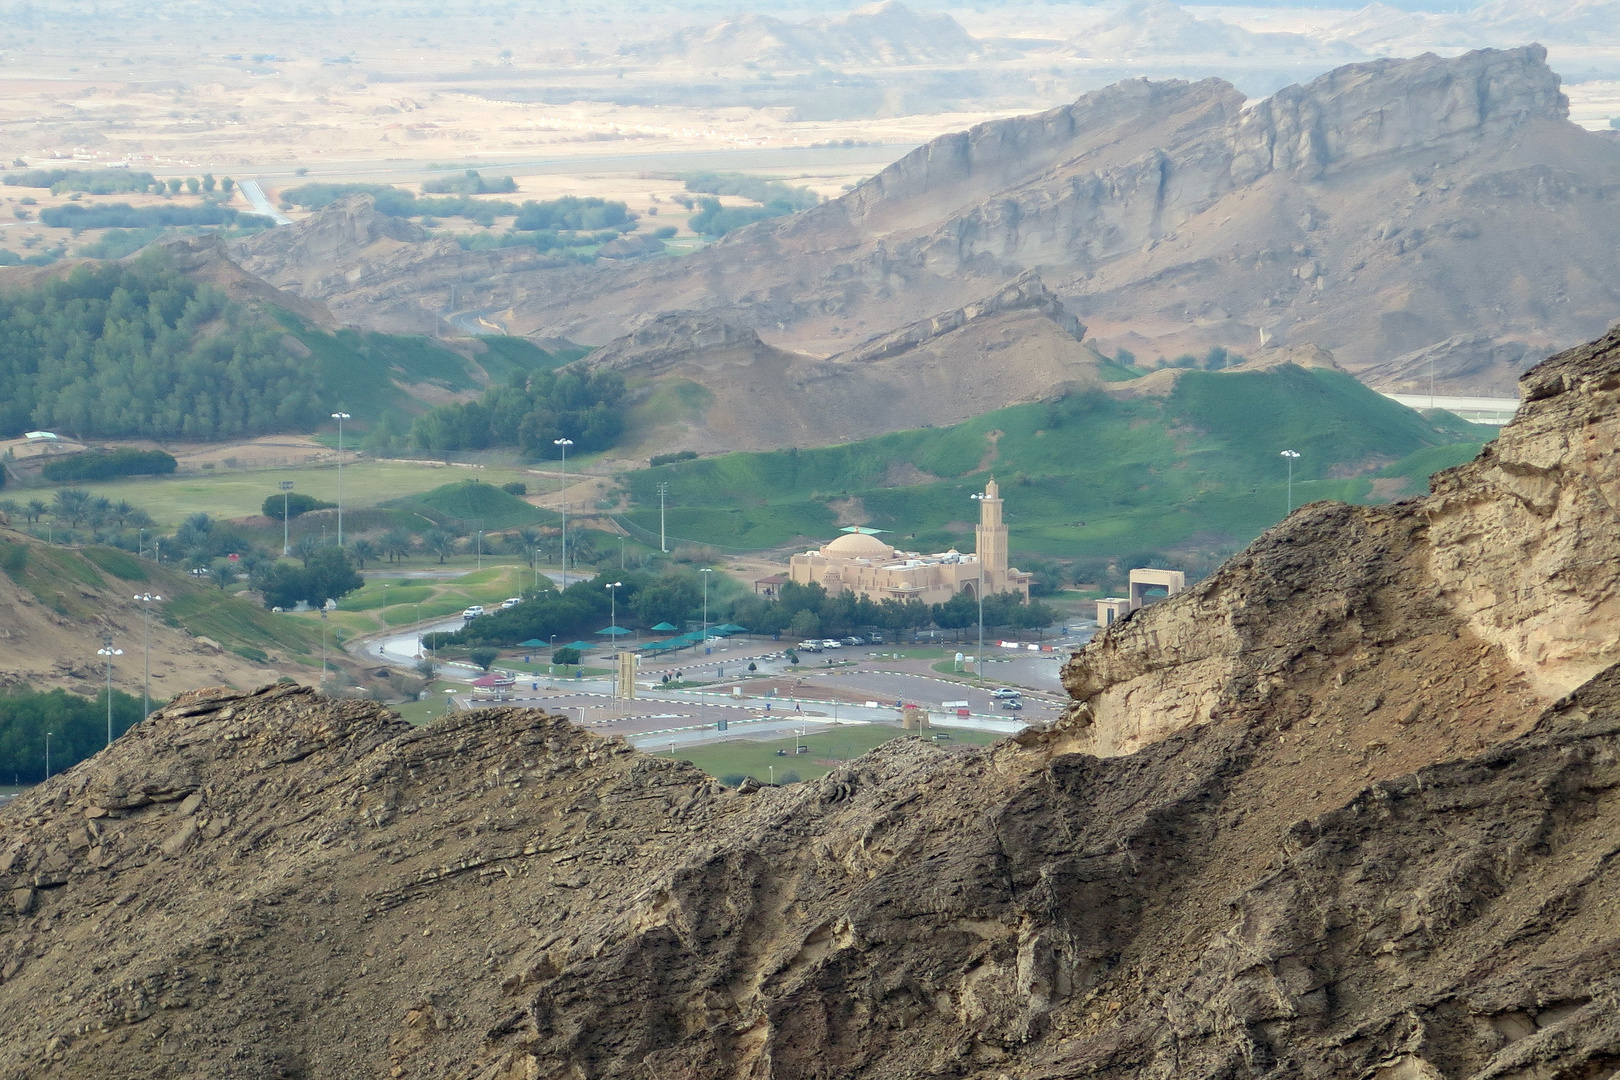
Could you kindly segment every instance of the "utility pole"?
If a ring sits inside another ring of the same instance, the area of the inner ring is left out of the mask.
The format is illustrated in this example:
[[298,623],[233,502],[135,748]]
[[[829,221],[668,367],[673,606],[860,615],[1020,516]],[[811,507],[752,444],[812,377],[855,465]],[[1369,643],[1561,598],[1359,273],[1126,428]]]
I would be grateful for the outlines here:
[[338,535],[337,540],[339,548],[343,546],[343,493],[342,480],[343,446],[343,421],[350,418],[350,414],[343,412],[334,412],[331,417],[338,421],[337,473],[338,489]]
[[[982,665],[984,661],[983,612],[984,568],[984,552],[976,552],[976,561],[978,569],[978,585],[976,589],[978,605],[978,643],[975,661],[976,677],[978,684],[982,689],[983,677]],[[984,493],[976,493],[969,497],[982,502],[985,497]]]
[[149,636],[152,616],[151,605],[164,601],[160,594],[139,594],[132,598],[142,605],[146,616],[143,627],[144,676],[143,689],[143,719],[150,714],[150,659]]
[[709,577],[713,572],[711,568],[700,568],[700,573],[704,575],[703,579],[703,615],[702,634],[703,642],[707,644],[707,592]]
[[290,519],[289,508],[289,494],[294,486],[294,481],[281,481],[279,486],[284,498],[284,538],[283,557],[290,555],[290,549],[288,527],[288,523]]
[[660,541],[661,553],[668,553],[665,528],[665,506],[668,489],[668,482],[657,484],[657,490],[660,500]]
[[51,773],[50,758],[50,740],[54,733],[47,730],[45,738],[45,779],[48,780]]
[[561,589],[566,592],[568,563],[567,559],[566,512],[566,493],[567,489],[566,472],[566,452],[568,447],[574,445],[572,440],[565,438],[554,439],[554,444],[561,449],[561,456],[562,488],[560,494],[561,513],[562,517],[561,532],[562,564],[562,578]]
[[1284,457],[1287,463],[1288,474],[1287,485],[1287,511],[1291,514],[1292,507],[1291,478],[1293,461],[1297,459],[1301,456],[1298,452],[1291,450],[1283,450],[1280,456]]
[[113,648],[113,637],[108,635],[104,637],[103,649],[98,650],[98,654],[107,657],[106,693],[107,707],[107,729],[106,746],[109,747],[113,739],[113,712],[111,680],[113,657],[123,655],[123,650]]

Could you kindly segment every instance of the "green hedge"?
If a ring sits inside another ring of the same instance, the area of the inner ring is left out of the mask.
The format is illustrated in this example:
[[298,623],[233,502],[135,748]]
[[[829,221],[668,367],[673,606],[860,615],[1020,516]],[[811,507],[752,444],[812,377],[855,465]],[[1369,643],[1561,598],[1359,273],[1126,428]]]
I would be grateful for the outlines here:
[[108,451],[93,451],[51,461],[43,467],[42,474],[45,479],[55,482],[69,482],[101,480],[124,476],[173,474],[177,468],[177,459],[162,450],[141,450],[131,447],[122,447]]

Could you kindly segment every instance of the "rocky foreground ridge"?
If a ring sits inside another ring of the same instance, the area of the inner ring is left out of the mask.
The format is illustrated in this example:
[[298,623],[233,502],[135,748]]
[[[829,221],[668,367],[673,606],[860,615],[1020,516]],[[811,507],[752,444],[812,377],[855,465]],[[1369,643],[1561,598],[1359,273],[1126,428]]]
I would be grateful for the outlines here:
[[411,730],[383,708],[291,687],[186,695],[111,748],[0,810],[0,1077],[160,1078],[914,1077],[1541,1079],[1607,1076],[1620,1062],[1615,912],[1620,905],[1620,671],[1613,659],[1616,427],[1620,422],[1620,333],[1542,364],[1526,380],[1522,415],[1477,462],[1438,477],[1433,496],[1381,508],[1304,507],[1199,588],[1113,627],[1066,669],[1076,705],[1062,722],[979,751],[900,740],[809,784],[728,791],[689,765],[645,756],[537,711],[495,708]]

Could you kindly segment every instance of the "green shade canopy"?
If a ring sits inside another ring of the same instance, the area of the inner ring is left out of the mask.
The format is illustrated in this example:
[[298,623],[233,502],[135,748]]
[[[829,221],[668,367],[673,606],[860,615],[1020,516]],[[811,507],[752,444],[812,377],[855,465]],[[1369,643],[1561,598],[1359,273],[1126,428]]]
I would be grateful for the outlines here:
[[630,634],[632,631],[614,625],[596,632],[600,634],[610,635],[615,637]]
[[646,652],[658,652],[678,650],[689,643],[676,639],[650,643],[641,647],[641,651]]
[[595,644],[577,640],[563,647],[566,648],[571,648],[577,651],[583,652],[599,647]]
[[654,632],[670,632],[679,629],[667,622],[662,622],[650,628]]
[[730,635],[749,632],[745,627],[732,623],[728,623],[714,628],[711,632],[724,635]]
[[517,647],[522,648],[542,648],[546,647],[546,643],[537,639],[531,639],[520,643]]

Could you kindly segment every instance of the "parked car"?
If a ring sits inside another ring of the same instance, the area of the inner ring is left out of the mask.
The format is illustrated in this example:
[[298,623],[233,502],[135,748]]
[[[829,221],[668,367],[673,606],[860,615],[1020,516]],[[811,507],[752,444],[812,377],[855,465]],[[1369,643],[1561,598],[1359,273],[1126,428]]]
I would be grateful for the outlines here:
[[508,609],[518,605],[522,602],[520,597],[512,597],[504,600],[500,605],[501,609]]
[[822,643],[818,640],[807,640],[799,643],[797,651],[818,653],[822,651]]
[[859,636],[849,636],[842,639],[843,644],[854,647],[862,646],[866,644],[866,640]]
[[827,649],[834,649],[841,648],[843,644],[841,641],[834,639],[823,639],[821,645]]
[[1016,689],[1007,687],[1003,687],[992,690],[992,695],[999,699],[1017,699],[1021,698],[1021,692]]
[[870,644],[884,644],[885,639],[881,633],[872,633],[868,639]]
[[462,616],[465,621],[471,621],[486,614],[485,608],[480,605],[473,605],[463,611]]

